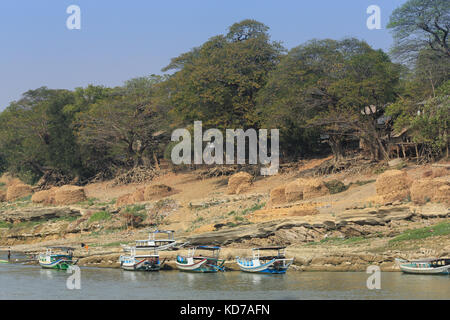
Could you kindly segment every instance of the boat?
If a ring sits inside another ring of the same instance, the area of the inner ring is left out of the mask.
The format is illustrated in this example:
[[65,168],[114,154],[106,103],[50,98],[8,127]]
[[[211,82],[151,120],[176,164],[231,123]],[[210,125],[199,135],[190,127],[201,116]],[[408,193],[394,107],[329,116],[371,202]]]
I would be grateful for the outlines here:
[[47,247],[46,252],[39,255],[39,263],[42,268],[50,269],[67,270],[69,267],[77,264],[78,260],[76,261],[73,260],[73,254],[74,248],[68,247],[61,247],[55,246],[53,247]]
[[122,269],[129,271],[159,271],[161,266],[157,246],[143,246],[139,247],[130,247],[124,251],[129,251],[129,253],[125,255],[121,255],[119,259],[120,264]]
[[400,268],[402,272],[412,274],[425,274],[436,275],[441,274],[450,275],[450,259],[446,258],[442,258],[440,259],[432,259],[414,260],[410,261],[401,259],[395,259],[396,263]]
[[[136,248],[145,247],[158,247],[158,251],[169,250],[174,249],[177,243],[175,239],[174,240],[174,235],[175,231],[171,230],[156,230],[149,233],[149,238],[144,240],[136,240]],[[160,237],[160,235],[165,235],[165,237]]]
[[[178,269],[182,271],[193,272],[210,273],[222,271],[225,271],[224,267],[225,259],[219,259],[219,256],[221,248],[216,246],[196,246],[189,248],[187,256],[178,255],[176,261],[176,265]],[[199,250],[201,252],[208,252],[207,255],[198,254]]]
[[[252,248],[252,257],[236,257],[236,261],[241,271],[246,272],[259,273],[282,274],[286,273],[286,272],[295,259],[287,259],[285,255],[285,247],[261,247],[259,248]],[[261,255],[261,251],[275,251],[278,253],[275,255]]]

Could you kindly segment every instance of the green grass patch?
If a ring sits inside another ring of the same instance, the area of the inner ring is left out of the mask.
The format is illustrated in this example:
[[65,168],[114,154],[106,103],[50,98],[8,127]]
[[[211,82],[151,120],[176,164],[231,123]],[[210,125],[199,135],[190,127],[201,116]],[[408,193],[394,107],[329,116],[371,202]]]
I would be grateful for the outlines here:
[[12,226],[12,224],[4,221],[0,221],[0,228],[6,228],[10,229]]
[[347,186],[342,182],[338,180],[330,180],[332,181],[325,182],[325,186],[329,189],[330,193],[331,194],[335,194],[346,191],[349,187],[350,186]]
[[414,240],[424,239],[430,237],[439,236],[450,235],[450,222],[443,222],[433,226],[410,230],[406,230],[406,231],[390,240],[389,243],[391,244],[403,241]]
[[91,223],[99,221],[103,221],[111,219],[111,213],[110,213],[106,211],[100,211],[91,215],[91,216],[88,221],[88,223]]
[[330,237],[331,238],[326,238],[321,240],[317,242],[310,242],[306,244],[310,246],[326,244],[335,245],[345,245],[357,243],[367,240],[366,238],[362,237],[341,238],[336,238]]

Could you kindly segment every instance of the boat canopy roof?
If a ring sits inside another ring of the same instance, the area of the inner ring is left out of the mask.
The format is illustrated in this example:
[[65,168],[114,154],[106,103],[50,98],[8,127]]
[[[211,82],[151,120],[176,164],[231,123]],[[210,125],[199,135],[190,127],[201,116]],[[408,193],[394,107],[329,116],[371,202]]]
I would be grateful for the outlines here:
[[197,246],[193,248],[197,249],[210,250],[220,250],[221,248],[222,247],[214,246],[200,245],[202,246]]
[[279,250],[287,248],[284,246],[275,246],[273,247],[264,247],[254,248],[251,250]]
[[163,233],[170,234],[176,232],[173,230],[156,230],[151,232],[152,233]]
[[51,249],[65,251],[74,251],[75,249],[71,247],[57,246],[50,246],[48,247],[47,248],[47,249]]

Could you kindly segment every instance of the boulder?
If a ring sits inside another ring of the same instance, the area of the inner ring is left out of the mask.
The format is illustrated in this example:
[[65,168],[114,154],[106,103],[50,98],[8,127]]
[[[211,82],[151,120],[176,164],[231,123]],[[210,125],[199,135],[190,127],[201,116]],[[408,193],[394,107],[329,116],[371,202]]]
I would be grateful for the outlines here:
[[381,174],[377,179],[375,184],[377,196],[378,196],[385,202],[402,201],[406,199],[410,196],[410,187],[413,181],[410,179],[405,171],[397,170],[388,170]]
[[54,197],[55,204],[60,205],[65,205],[72,204],[84,201],[87,199],[84,190],[84,188],[76,186],[69,185],[65,185],[55,190]]
[[228,181],[227,194],[238,194],[245,191],[249,189],[250,185],[251,185],[252,177],[249,173],[245,172],[238,172],[230,177]]
[[6,197],[6,201],[11,201],[19,199],[29,195],[32,194],[32,187],[28,185],[20,183],[16,183],[18,184],[13,184],[8,187],[7,190]]

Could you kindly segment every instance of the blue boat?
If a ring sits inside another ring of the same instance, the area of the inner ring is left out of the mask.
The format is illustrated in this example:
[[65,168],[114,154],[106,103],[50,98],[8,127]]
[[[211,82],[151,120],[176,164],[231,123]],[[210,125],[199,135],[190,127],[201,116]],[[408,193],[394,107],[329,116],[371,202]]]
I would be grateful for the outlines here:
[[[225,271],[224,266],[225,260],[219,259],[219,255],[221,248],[216,246],[197,246],[189,249],[188,256],[177,255],[176,265],[179,270],[183,271],[192,272],[211,273],[215,273],[221,271]],[[206,255],[196,253],[199,251],[205,251],[209,253]]]
[[[236,257],[236,261],[241,271],[246,272],[259,273],[280,274],[284,274],[288,269],[295,259],[287,259],[285,255],[285,247],[262,247],[260,248],[253,248],[252,251],[253,253],[252,257]],[[261,255],[261,251],[275,251],[278,253],[275,255]]]
[[400,259],[395,259],[396,263],[404,273],[416,274],[445,275],[450,275],[450,259],[446,258],[442,258],[440,259],[431,259],[415,260],[411,261]]

